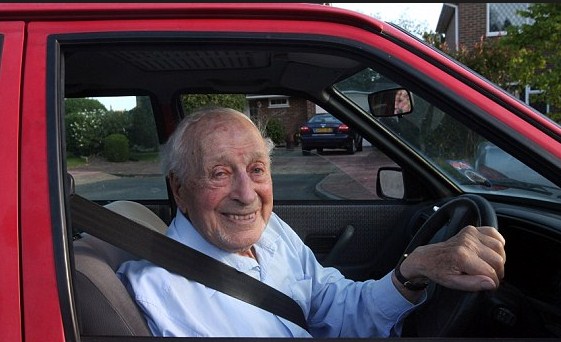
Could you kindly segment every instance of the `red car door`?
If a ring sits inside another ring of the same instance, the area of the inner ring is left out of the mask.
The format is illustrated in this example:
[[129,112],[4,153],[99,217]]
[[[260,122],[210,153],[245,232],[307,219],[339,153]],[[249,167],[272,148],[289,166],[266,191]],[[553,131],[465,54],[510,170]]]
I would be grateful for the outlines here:
[[[48,43],[49,34],[41,29],[41,24],[33,21],[27,24],[23,75],[22,100],[20,171],[20,202],[25,204],[21,206],[21,245],[23,317],[24,327],[23,332],[26,341],[65,341],[61,307],[68,307],[61,298],[65,298],[62,293],[64,289],[58,287],[57,276],[63,277],[64,269],[57,268],[55,260],[65,257],[63,252],[55,247],[54,241],[63,237],[61,233],[60,208],[62,190],[52,188],[57,182],[49,168],[57,169],[62,161],[56,159],[55,151],[61,147],[60,143],[48,138],[48,132],[56,132],[57,127],[55,111],[58,106],[55,100],[56,86],[47,82],[56,74],[57,60],[49,60]],[[62,177],[63,173],[58,172],[56,177]]]
[[1,186],[0,197],[0,257],[0,269],[2,273],[2,280],[0,284],[0,324],[2,332],[2,339],[6,341],[22,341],[21,325],[22,321],[21,312],[20,274],[19,219],[19,199],[18,154],[19,150],[20,94],[23,43],[24,39],[24,22],[0,22],[0,117],[2,121],[0,125],[0,160],[2,164],[0,171]]

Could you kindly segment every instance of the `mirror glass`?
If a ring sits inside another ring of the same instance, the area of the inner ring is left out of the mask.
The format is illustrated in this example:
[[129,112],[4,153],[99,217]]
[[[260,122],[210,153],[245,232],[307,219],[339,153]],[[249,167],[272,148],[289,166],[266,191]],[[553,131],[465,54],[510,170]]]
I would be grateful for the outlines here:
[[413,108],[413,101],[410,92],[404,88],[396,88],[394,89],[388,89],[372,93],[368,97],[369,108],[371,113],[376,117],[404,115],[412,112]]

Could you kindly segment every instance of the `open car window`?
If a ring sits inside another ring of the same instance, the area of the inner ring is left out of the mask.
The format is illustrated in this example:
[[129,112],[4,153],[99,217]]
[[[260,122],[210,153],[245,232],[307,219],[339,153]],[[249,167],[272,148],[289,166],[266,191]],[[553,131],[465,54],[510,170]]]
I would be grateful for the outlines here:
[[165,180],[160,170],[159,157],[160,143],[150,100],[147,96],[107,96],[99,97],[66,98],[65,103],[66,160],[68,171],[74,178],[76,193],[91,200],[107,203],[117,200],[168,200],[168,195]]
[[[289,100],[281,107],[272,102],[278,95],[263,95],[256,101],[255,96],[240,94],[238,98],[249,103],[242,109],[275,143],[272,158],[274,193],[275,201],[319,201],[368,200],[379,199],[376,189],[376,176],[379,168],[398,166],[390,158],[338,119],[310,101],[296,97],[285,97]],[[77,194],[103,204],[118,200],[155,201],[167,200],[168,196],[165,179],[160,170],[160,143],[149,96],[70,98],[65,99],[66,108],[65,123],[68,172],[73,176]],[[201,96],[210,97],[214,95],[194,95],[183,94],[181,98],[184,115],[189,115],[189,110],[195,109]],[[293,112],[291,120],[281,117],[285,112]],[[303,129],[307,125],[313,126],[308,135]],[[233,94],[225,94],[223,99],[228,99]],[[308,148],[308,140],[312,141],[313,147]],[[310,108],[306,112],[300,108]]]

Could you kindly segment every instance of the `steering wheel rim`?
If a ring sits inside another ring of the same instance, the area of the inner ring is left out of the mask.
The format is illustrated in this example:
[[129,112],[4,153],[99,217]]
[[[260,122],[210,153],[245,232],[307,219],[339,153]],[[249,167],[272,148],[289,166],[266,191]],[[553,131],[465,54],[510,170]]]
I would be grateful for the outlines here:
[[[475,309],[482,299],[485,292],[469,292],[450,289],[432,282],[427,289],[427,300],[416,311],[407,322],[413,321],[415,333],[419,336],[458,336],[468,325],[475,313]],[[444,241],[458,233],[466,225],[498,227],[497,217],[494,209],[488,201],[481,196],[472,194],[463,194],[448,201],[434,212],[420,228],[406,248],[404,252],[408,254],[418,247],[426,244]]]

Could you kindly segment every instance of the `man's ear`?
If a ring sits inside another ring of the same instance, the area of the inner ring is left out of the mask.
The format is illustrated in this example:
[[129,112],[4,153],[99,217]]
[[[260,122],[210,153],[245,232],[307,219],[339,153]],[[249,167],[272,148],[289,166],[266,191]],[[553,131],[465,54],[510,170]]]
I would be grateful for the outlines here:
[[171,190],[176,203],[177,208],[182,212],[182,213],[187,214],[187,209],[185,201],[183,199],[182,194],[182,190],[184,186],[182,181],[173,173],[169,173],[168,177]]

